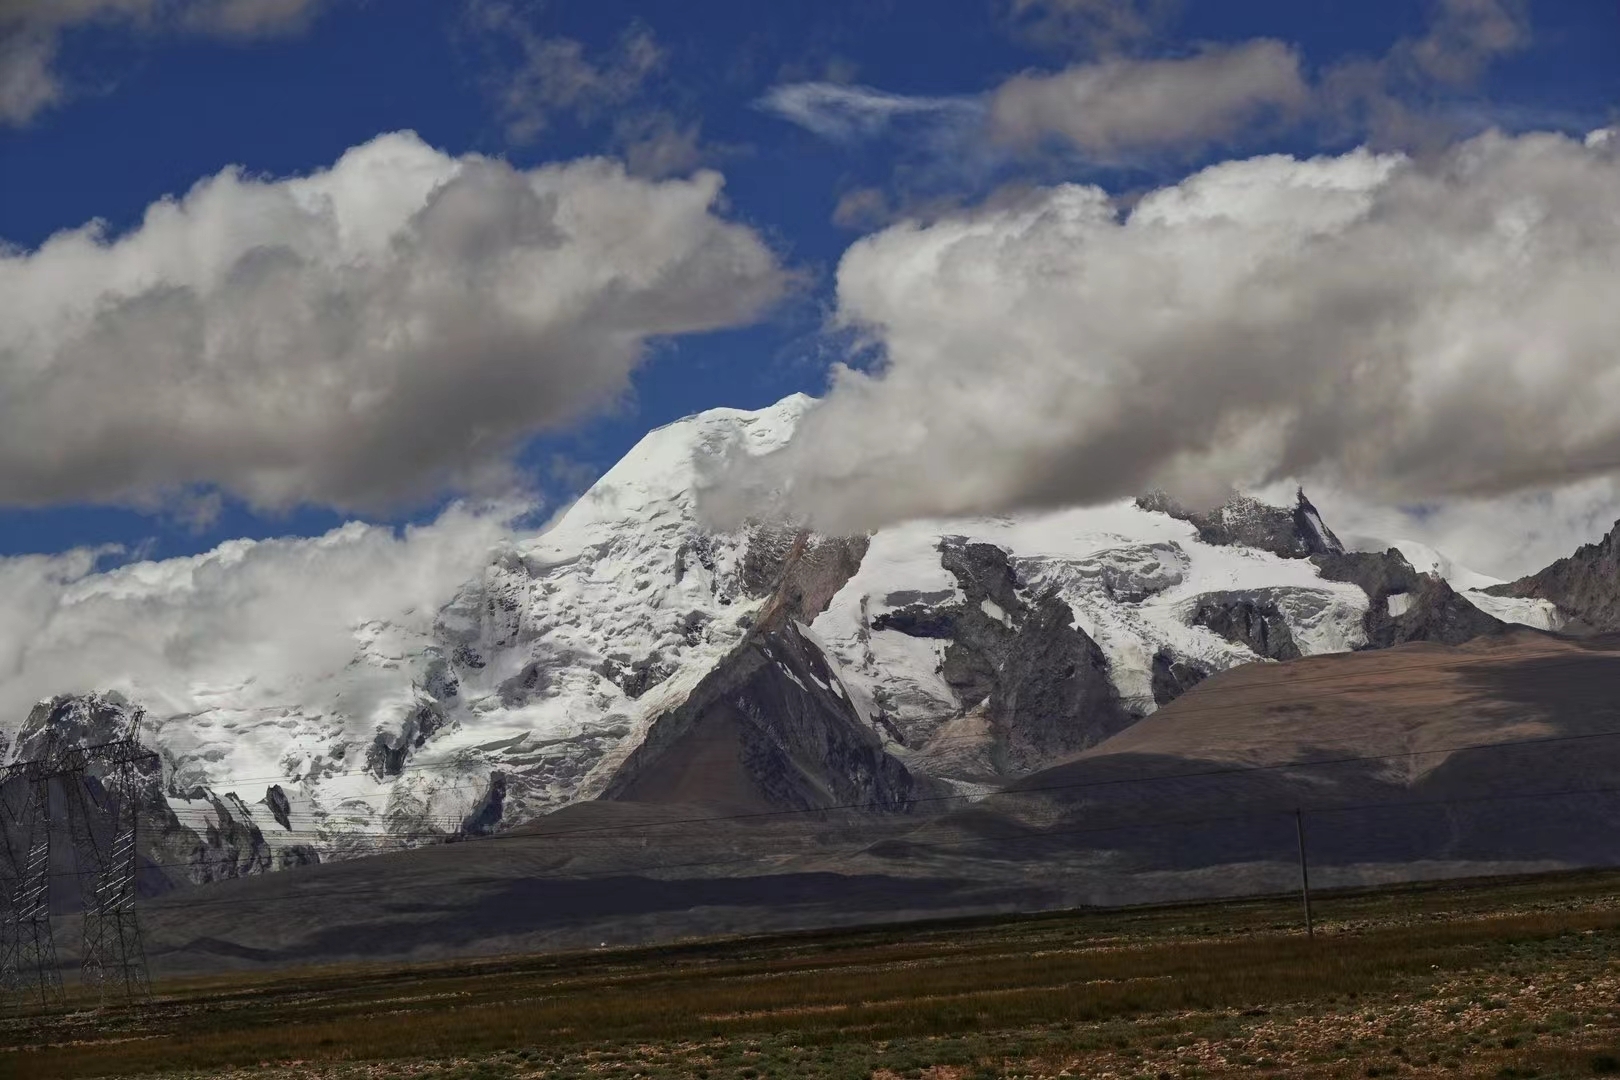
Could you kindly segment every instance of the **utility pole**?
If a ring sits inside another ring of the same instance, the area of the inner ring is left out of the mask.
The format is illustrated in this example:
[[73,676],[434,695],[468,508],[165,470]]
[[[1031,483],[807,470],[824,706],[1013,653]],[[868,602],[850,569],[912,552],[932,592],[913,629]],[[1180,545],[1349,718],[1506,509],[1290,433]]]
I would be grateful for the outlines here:
[[1314,938],[1314,929],[1312,916],[1305,834],[1302,810],[1296,809],[1296,827],[1298,842],[1303,909],[1308,938]]

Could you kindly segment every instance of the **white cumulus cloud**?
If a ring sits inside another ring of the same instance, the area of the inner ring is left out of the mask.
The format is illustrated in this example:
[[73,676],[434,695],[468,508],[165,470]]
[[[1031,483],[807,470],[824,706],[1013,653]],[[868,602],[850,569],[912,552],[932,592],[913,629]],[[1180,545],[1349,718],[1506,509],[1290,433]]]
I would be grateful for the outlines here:
[[716,215],[722,180],[712,171],[660,183],[631,177],[616,163],[597,158],[521,171],[495,159],[448,156],[401,132],[355,147],[329,169],[290,179],[263,179],[229,168],[178,198],[155,202],[129,233],[110,237],[97,222],[58,234],[34,251],[0,254],[0,504],[37,505],[69,501],[151,502],[187,489],[217,487],[263,509],[311,503],[364,509],[451,489],[480,491],[502,483],[509,457],[527,435],[578,419],[619,396],[654,338],[747,323],[781,294],[787,277],[754,231]]
[[1278,155],[1221,164],[1147,195],[1125,214],[1097,187],[1066,185],[1033,192],[1025,201],[893,226],[850,247],[837,271],[839,320],[868,334],[882,358],[870,371],[835,368],[829,394],[782,452],[722,470],[707,503],[720,518],[750,512],[777,489],[783,510],[840,533],[916,516],[995,512],[1023,506],[1098,502],[1160,485],[1195,499],[1285,478],[1323,479],[1377,503],[1494,496],[1610,474],[1620,467],[1620,314],[1613,295],[1620,254],[1620,156],[1612,142],[1536,133],[1513,137],[1490,132],[1423,160],[1363,151],[1305,161]]

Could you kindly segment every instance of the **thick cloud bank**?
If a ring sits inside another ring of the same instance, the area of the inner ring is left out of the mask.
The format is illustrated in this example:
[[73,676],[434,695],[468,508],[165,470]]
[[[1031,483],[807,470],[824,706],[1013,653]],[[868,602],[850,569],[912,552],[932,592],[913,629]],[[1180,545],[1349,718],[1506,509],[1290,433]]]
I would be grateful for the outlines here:
[[432,524],[400,531],[353,523],[316,538],[229,542],[205,554],[97,571],[98,553],[86,551],[0,559],[0,731],[17,723],[38,699],[60,693],[117,689],[161,716],[189,714],[216,705],[215,695],[225,694],[232,703],[268,707],[315,704],[311,685],[341,674],[347,714],[367,718],[366,693],[398,694],[398,674],[375,664],[344,671],[364,646],[386,650],[427,631],[440,608],[468,581],[476,579],[507,530],[505,513],[452,508]]
[[480,489],[493,484],[520,439],[575,419],[620,395],[651,338],[740,324],[754,318],[784,290],[784,272],[754,232],[714,214],[722,179],[712,172],[655,183],[626,176],[619,165],[596,158],[524,172],[481,157],[448,158],[407,133],[382,136],[350,151],[330,169],[297,179],[261,180],[232,169],[201,182],[182,198],[154,203],[137,229],[110,239],[97,223],[54,236],[35,252],[0,254],[0,502],[27,506],[71,500],[149,501],[190,485],[214,485],[265,509],[310,502],[363,509],[444,488]]
[[755,511],[773,490],[787,512],[839,533],[922,515],[996,512],[1022,506],[1087,503],[1161,486],[1196,499],[1284,478],[1319,478],[1376,501],[1495,495],[1602,475],[1620,467],[1620,159],[1614,139],[1490,133],[1423,162],[1365,152],[1302,161],[1280,155],[1221,164],[1146,196],[1126,215],[1098,188],[1068,185],[1041,191],[1021,204],[892,227],[854,244],[838,268],[839,318],[871,335],[883,357],[872,372],[836,368],[826,402],[807,416],[789,447],[764,459],[732,462],[717,478],[707,504],[722,519]]

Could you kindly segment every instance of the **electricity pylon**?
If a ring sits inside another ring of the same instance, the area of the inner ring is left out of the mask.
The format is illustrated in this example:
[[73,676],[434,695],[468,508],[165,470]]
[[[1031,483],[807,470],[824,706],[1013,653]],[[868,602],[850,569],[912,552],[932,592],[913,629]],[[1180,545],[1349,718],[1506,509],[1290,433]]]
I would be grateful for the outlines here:
[[[72,845],[83,915],[82,983],[104,998],[115,992],[133,1000],[150,997],[149,973],[137,915],[138,826],[141,805],[139,767],[160,761],[157,754],[138,745],[133,730],[128,736],[100,745],[62,749],[53,744],[42,757],[0,768],[0,841],[11,872],[0,912],[0,997],[47,1006],[65,1001],[50,923],[51,849],[53,826],[51,783],[58,782],[67,834]],[[28,785],[21,815],[13,812],[6,787],[14,781]],[[95,782],[107,797],[91,800],[90,783]]]
[[[69,831],[73,839],[84,907],[83,926],[82,983],[105,997],[117,992],[132,1000],[150,997],[150,978],[136,910],[137,882],[137,836],[140,807],[136,764],[158,761],[158,756],[130,738],[96,747],[70,750],[63,754],[56,773],[62,778]],[[93,763],[105,766],[111,831],[104,845],[97,840],[88,792],[87,769]]]
[[[23,1003],[36,1000],[41,1007],[65,1000],[51,931],[49,903],[51,873],[49,771],[41,762],[24,762],[0,770],[0,830],[13,877],[0,934],[0,996]],[[28,785],[22,815],[13,815],[3,793],[5,784],[19,780]],[[16,827],[18,843],[14,843],[12,825]]]

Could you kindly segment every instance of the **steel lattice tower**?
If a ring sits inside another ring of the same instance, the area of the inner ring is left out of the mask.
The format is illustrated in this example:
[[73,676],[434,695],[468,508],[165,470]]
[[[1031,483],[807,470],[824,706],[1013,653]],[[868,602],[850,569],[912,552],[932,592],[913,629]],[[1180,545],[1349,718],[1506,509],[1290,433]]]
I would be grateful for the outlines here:
[[42,1007],[65,1000],[51,930],[49,905],[50,887],[50,774],[38,761],[10,767],[0,781],[21,777],[28,785],[28,797],[20,820],[24,857],[17,860],[8,829],[0,821],[0,829],[6,832],[6,848],[16,874],[0,946],[0,992],[21,1002],[35,998]]
[[[51,783],[58,781],[84,909],[82,983],[104,997],[117,992],[131,999],[150,997],[150,980],[136,910],[141,781],[136,767],[158,762],[158,755],[140,746],[133,733],[97,746],[62,749],[53,744],[41,758],[0,768],[0,840],[12,872],[10,890],[0,890],[0,997],[47,1006],[66,1002],[50,922],[52,833]],[[14,779],[28,784],[22,814],[15,814],[4,789]],[[105,806],[93,808],[89,788],[92,764],[100,773]],[[97,818],[111,818],[104,842],[97,836]]]
[[[95,988],[103,998],[116,991],[131,999],[150,997],[150,983],[143,943],[135,908],[137,889],[137,839],[139,804],[135,764],[157,757],[130,739],[65,755],[60,768],[66,795],[68,822],[81,872],[81,893],[84,904],[82,974],[83,986]],[[93,826],[94,819],[87,796],[86,769],[92,760],[110,765],[112,832],[105,845],[98,843]]]

